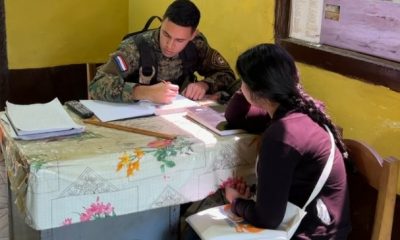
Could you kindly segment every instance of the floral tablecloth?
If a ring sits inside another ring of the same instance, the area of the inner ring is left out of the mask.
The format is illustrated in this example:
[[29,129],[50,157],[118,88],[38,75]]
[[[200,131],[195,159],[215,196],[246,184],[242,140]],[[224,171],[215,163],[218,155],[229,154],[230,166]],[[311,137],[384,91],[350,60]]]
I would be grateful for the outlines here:
[[[177,139],[168,140],[101,127],[87,125],[84,134],[61,138],[32,141],[13,140],[9,134],[9,126],[2,121],[0,125],[0,140],[12,191],[15,195],[15,203],[25,216],[26,223],[36,230],[43,230],[80,222],[95,220],[100,218],[111,217],[199,200],[214,192],[230,176],[244,176],[253,174],[256,155],[256,136],[248,134],[221,137],[214,134],[186,118],[183,114],[170,114],[169,115],[141,118],[114,122],[118,124],[177,134]],[[73,115],[76,122],[81,121]]]

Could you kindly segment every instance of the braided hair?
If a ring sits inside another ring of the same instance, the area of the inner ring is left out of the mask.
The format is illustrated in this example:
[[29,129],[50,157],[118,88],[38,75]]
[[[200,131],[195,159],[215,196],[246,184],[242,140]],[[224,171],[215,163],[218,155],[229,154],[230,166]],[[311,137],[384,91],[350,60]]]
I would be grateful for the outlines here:
[[294,61],[290,54],[284,49],[278,45],[274,44],[260,44],[246,51],[239,56],[236,64],[236,68],[242,80],[249,88],[253,97],[267,99],[277,102],[282,107],[306,114],[315,122],[324,129],[324,124],[330,129],[334,137],[336,145],[345,158],[347,158],[347,152],[340,133],[337,128],[332,122],[329,116],[324,112],[322,103],[314,99],[305,92],[300,84],[296,66]]

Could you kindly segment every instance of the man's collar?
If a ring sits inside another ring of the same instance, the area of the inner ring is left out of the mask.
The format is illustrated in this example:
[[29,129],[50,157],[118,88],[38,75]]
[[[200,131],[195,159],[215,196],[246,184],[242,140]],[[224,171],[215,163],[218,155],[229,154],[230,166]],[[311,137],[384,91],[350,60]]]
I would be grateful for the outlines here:
[[159,52],[161,52],[159,37],[160,39],[160,28],[158,28],[154,30],[152,34],[152,37],[154,45],[154,49]]

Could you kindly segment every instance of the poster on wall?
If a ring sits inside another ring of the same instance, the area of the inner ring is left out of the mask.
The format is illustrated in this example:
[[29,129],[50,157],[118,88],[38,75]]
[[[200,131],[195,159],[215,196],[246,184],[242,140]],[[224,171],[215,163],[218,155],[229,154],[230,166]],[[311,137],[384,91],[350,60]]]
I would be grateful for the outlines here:
[[312,43],[320,43],[321,24],[323,9],[323,0],[293,0],[291,3],[291,8],[289,32],[289,37],[290,37],[306,41]]
[[324,44],[351,50],[400,62],[400,0],[353,0],[349,1],[339,0],[325,0],[324,3],[320,41],[323,45]]

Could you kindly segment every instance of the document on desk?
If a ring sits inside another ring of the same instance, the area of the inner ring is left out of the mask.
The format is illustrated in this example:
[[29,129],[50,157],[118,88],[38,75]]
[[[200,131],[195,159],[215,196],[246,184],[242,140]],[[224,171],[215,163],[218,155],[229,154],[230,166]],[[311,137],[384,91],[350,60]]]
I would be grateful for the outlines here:
[[148,101],[139,101],[135,103],[116,103],[94,100],[80,100],[81,103],[88,108],[103,122],[125,119],[130,118],[141,117],[155,115],[171,114],[172,113],[184,112],[187,107],[199,106],[198,103],[180,95],[179,95],[169,104],[155,104]]
[[155,105],[149,102],[141,101],[134,103],[117,103],[95,100],[80,100],[80,102],[94,113],[98,119],[99,119],[103,122],[125,119],[130,118],[141,117],[153,115],[155,114]]
[[171,114],[173,113],[186,112],[186,108],[191,107],[195,107],[200,106],[200,104],[181,95],[177,95],[175,99],[169,104],[155,104],[156,108],[155,113],[157,115]]
[[84,127],[75,123],[65,110],[57,98],[47,103],[40,103],[23,105],[6,102],[6,115],[1,119],[11,126],[15,134],[14,138],[28,140],[40,139],[57,136],[63,136],[84,132]]
[[199,106],[197,107],[190,107],[186,109],[187,117],[192,119],[214,132],[221,136],[225,136],[230,135],[242,133],[246,132],[245,130],[241,129],[234,128],[230,128],[226,120],[223,112],[219,112],[207,106]]

